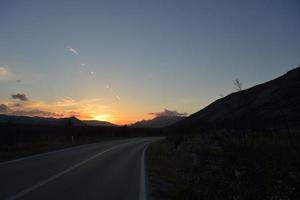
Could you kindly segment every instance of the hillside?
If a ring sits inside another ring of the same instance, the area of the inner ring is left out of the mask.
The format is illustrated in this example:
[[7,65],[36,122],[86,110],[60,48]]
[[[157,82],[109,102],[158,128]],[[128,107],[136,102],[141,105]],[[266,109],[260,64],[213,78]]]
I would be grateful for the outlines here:
[[113,127],[118,126],[114,124],[109,122],[104,121],[90,120],[83,120],[82,122],[89,126],[102,126]]
[[64,126],[68,125],[77,126],[87,126],[83,122],[78,119],[74,117],[66,118],[50,118],[34,117],[22,116],[2,115],[1,113],[0,118],[0,124],[14,124],[33,125],[52,125],[59,126],[57,125]]
[[154,118],[149,120],[145,120],[139,121],[131,125],[132,127],[143,128],[160,128],[164,127],[169,126],[184,119],[186,117],[180,116],[158,116]]
[[300,100],[300,67],[297,68],[292,70],[280,77],[262,84],[237,92],[231,94],[223,98],[219,99],[203,109],[191,115],[185,119],[175,124],[171,127],[173,130],[179,128],[184,130],[213,129],[225,128],[234,129],[250,129],[273,128],[300,128],[300,108],[299,104]]

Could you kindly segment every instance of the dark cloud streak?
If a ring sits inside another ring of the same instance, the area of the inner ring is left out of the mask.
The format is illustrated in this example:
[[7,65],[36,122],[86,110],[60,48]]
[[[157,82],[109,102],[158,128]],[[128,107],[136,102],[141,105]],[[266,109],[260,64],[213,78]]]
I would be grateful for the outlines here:
[[21,116],[28,116],[35,117],[33,116],[44,117],[63,117],[63,115],[51,112],[44,111],[40,110],[32,110],[26,111],[22,110],[19,110],[11,112],[12,115]]
[[12,99],[16,99],[22,101],[28,101],[29,100],[26,94],[16,93],[18,94],[12,94],[11,97]]
[[[55,113],[46,111],[38,110],[39,109],[33,110],[14,110],[12,109],[8,106],[4,104],[0,104],[0,114],[12,115],[19,116],[24,116],[35,117],[33,116],[42,117],[53,117],[60,118],[65,116],[62,114]],[[13,107],[18,107],[22,105],[20,105],[13,105]]]

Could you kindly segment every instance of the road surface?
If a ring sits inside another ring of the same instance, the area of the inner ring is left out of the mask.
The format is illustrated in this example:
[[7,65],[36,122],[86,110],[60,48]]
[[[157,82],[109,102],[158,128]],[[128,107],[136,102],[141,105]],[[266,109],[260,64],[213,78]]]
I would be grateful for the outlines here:
[[146,198],[146,190],[144,168],[144,153],[148,144],[160,138],[135,138],[130,139],[110,141],[94,144],[84,145],[16,160],[0,163],[0,199],[8,200],[19,199],[29,200],[34,199],[52,200],[67,199],[75,200],[79,199],[116,200],[141,200]]

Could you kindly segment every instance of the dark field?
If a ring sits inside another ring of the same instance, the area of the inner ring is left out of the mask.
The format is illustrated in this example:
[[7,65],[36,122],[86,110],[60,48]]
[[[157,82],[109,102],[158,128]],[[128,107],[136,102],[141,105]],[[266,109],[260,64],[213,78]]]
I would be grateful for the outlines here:
[[[77,145],[100,142],[107,140],[135,137],[152,136],[156,136],[161,134],[160,129],[134,128],[123,126],[125,127],[91,127],[83,126],[85,127],[67,126],[42,126],[20,125],[0,125],[0,161],[3,161],[44,152]],[[74,138],[72,143],[72,137]]]
[[190,199],[236,200],[283,199],[300,199],[300,161],[299,157],[300,149],[300,136],[299,131],[287,132],[283,131],[276,134],[264,133],[258,133],[250,135],[246,138],[239,135],[229,138],[220,136],[223,134],[216,134],[210,139],[198,136],[183,136],[169,137],[165,140],[154,143],[148,148],[147,157],[148,171],[152,185],[152,193],[153,199],[179,199],[177,200]]

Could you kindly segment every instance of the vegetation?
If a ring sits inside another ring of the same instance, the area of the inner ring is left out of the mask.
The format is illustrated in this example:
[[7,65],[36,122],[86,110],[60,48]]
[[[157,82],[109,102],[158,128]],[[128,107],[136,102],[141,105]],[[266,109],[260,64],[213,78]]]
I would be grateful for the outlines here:
[[239,200],[255,200],[300,199],[300,161],[299,157],[300,149],[300,137],[299,132],[293,131],[293,134],[289,133],[285,133],[273,135],[260,133],[249,135],[245,139],[245,134],[237,134],[233,137],[225,137],[218,133],[208,139],[200,136],[174,136],[158,142],[150,146],[147,152],[148,164],[148,171],[152,188],[152,193],[153,199],[178,199],[182,200],[186,199]]
[[238,79],[235,79],[234,84],[234,89],[237,91],[241,91],[243,87],[241,86],[243,86],[242,82]]
[[[106,127],[68,126],[53,126],[39,125],[41,126],[33,125],[7,124],[0,124],[0,161],[8,160],[24,156],[30,155],[47,151],[77,145],[99,142],[106,140],[119,139],[131,137],[148,136],[155,136],[160,134],[160,129],[132,128],[126,126],[122,127]],[[72,142],[72,136],[74,140]]]

